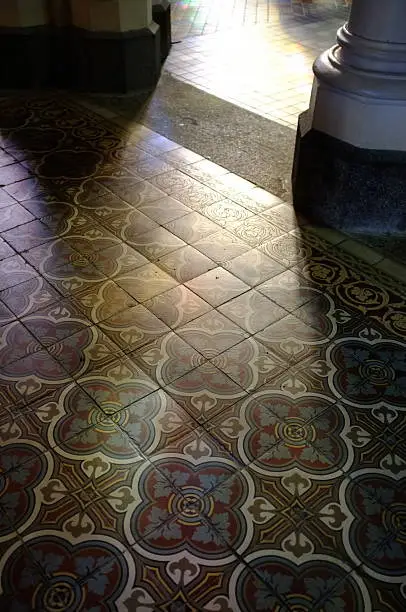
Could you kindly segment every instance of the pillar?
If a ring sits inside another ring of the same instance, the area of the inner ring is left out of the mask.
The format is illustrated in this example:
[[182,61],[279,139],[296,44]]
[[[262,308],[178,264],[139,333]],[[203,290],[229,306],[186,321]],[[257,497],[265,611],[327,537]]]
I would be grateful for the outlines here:
[[14,89],[40,87],[47,85],[48,81],[47,58],[49,54],[49,43],[47,33],[48,14],[45,0],[7,0],[0,3],[0,87],[7,89]]
[[153,0],[152,5],[152,13],[154,22],[159,25],[160,29],[161,62],[163,62],[169,54],[172,43],[171,36],[171,5],[169,0]]
[[78,88],[89,91],[111,93],[123,93],[151,89],[156,83],[159,77],[161,67],[159,26],[152,21],[152,0],[71,0],[72,24],[74,28],[74,59]]
[[317,58],[314,64],[314,81],[309,110],[299,117],[292,181],[295,208],[315,222],[345,231],[374,234],[397,234],[406,231],[406,0],[352,0],[349,22],[337,31],[337,44]]

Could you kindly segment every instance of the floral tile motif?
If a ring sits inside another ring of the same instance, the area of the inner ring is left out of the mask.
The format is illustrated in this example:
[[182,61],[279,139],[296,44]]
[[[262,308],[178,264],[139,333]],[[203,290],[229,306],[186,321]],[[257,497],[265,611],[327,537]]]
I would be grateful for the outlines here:
[[208,217],[224,228],[240,221],[242,221],[252,216],[252,212],[230,200],[223,200],[209,206],[202,211],[204,215]]
[[173,382],[165,388],[166,392],[180,405],[192,415],[199,423],[203,423],[212,418],[227,407],[233,404],[246,395],[245,391],[214,366],[214,365],[208,362],[206,363]]
[[137,237],[146,232],[154,229],[158,227],[154,221],[141,212],[133,208],[132,210],[126,213],[121,214],[108,221],[109,230],[115,234],[119,239],[127,243],[131,246],[134,241],[136,241]]
[[278,304],[286,310],[292,312],[299,308],[311,300],[316,294],[310,283],[306,282],[303,278],[291,270],[288,270],[278,275],[274,276],[257,287],[257,290]]
[[235,258],[224,263],[224,267],[246,283],[252,287],[256,286],[273,277],[278,275],[284,271],[284,267],[279,263],[269,257],[257,249],[252,249]]
[[102,321],[120,312],[132,307],[136,304],[135,300],[112,280],[108,280],[76,293],[74,299],[76,304],[89,319],[95,323]]
[[171,290],[161,294],[144,303],[145,307],[156,315],[170,327],[175,329],[201,316],[211,310],[211,306],[183,285],[179,285]]
[[148,260],[142,255],[125,243],[121,243],[93,254],[90,258],[92,265],[106,276],[109,277],[113,277],[119,274],[124,274],[144,265],[148,263]]
[[99,328],[88,326],[48,348],[49,353],[59,362],[72,378],[77,378],[93,369],[95,367],[103,365],[117,358],[121,353],[119,347],[105,334]]
[[58,238],[49,242],[47,242],[24,252],[24,259],[42,274],[52,271],[76,261],[86,261],[86,258],[74,249],[62,238]]
[[214,234],[219,231],[219,226],[198,212],[192,212],[166,224],[165,227],[170,231],[188,243],[192,244],[209,236]]
[[159,258],[158,265],[175,278],[181,283],[188,281],[208,271],[217,265],[207,257],[198,251],[193,247],[189,245],[179,249],[169,254]]
[[183,339],[173,332],[171,332],[163,336],[137,350],[134,354],[130,355],[134,362],[139,365],[144,372],[157,381],[159,385],[163,386],[168,384],[195,368],[202,364],[206,360],[198,352],[186,343]]
[[43,277],[61,294],[66,297],[71,296],[78,292],[96,284],[100,284],[101,281],[105,280],[105,276],[85,259],[78,260],[64,265],[54,270],[50,270],[43,273]]
[[194,243],[194,247],[196,248],[206,255],[211,259],[219,264],[235,258],[249,250],[249,246],[243,241],[224,229],[223,231],[212,234],[205,238],[201,239]]
[[177,333],[189,344],[195,348],[208,359],[212,358],[238,343],[248,337],[248,334],[221,314],[216,311],[211,311],[177,329]]
[[117,216],[130,212],[133,208],[131,205],[106,189],[98,196],[87,199],[80,200],[79,208],[81,212],[89,214],[98,219],[100,223],[111,220]]
[[56,292],[54,288],[40,276],[36,276],[28,280],[18,284],[0,292],[0,298],[15,315],[19,317],[26,316],[36,311],[60,300],[61,298],[60,294]]
[[156,260],[186,245],[182,240],[167,230],[163,227],[159,227],[155,229],[142,234],[132,241],[131,245],[144,255],[150,260]]
[[246,291],[250,288],[247,285],[223,268],[215,268],[187,282],[186,286],[213,306],[217,306]]
[[225,304],[219,306],[219,311],[237,324],[251,334],[254,334],[277,320],[282,318],[287,314],[285,310],[255,290],[251,290],[231,300]]
[[168,332],[169,329],[165,323],[159,319],[146,308],[143,305],[139,304],[127,310],[118,313],[100,323],[99,327],[125,352],[133,351],[154,340],[158,337]]
[[23,357],[41,349],[41,346],[27,329],[18,321],[15,321],[0,328],[0,368],[12,363]]
[[78,383],[82,388],[97,404],[107,416],[113,415],[130,404],[154,391],[158,388],[157,384],[144,373],[132,360],[127,357],[121,357],[108,364],[94,367],[89,375],[86,375],[78,379]]
[[267,255],[287,267],[291,267],[304,261],[311,257],[311,248],[307,246],[295,236],[291,234],[286,234],[267,241],[260,245],[260,250]]
[[21,256],[15,255],[2,261],[1,266],[2,272],[0,280],[0,291],[18,285],[18,284],[33,278],[39,274],[29,265],[26,262]]
[[63,300],[41,309],[21,320],[25,326],[37,339],[43,346],[50,346],[80,331],[91,324],[77,307],[69,300]]
[[283,231],[277,226],[270,223],[258,216],[253,216],[241,222],[232,225],[229,229],[245,242],[246,242],[252,247],[256,247],[268,240],[282,235]]
[[144,204],[137,207],[138,210],[161,225],[164,225],[181,217],[192,212],[190,208],[172,198],[169,196],[154,202]]
[[16,320],[16,318],[14,314],[13,314],[11,310],[9,310],[5,304],[0,302],[0,327],[9,323],[11,323]]
[[228,375],[234,381],[247,391],[252,391],[278,376],[287,369],[287,364],[281,357],[274,353],[259,342],[255,338],[251,337],[233,346],[210,361]]
[[179,283],[172,278],[153,264],[150,263],[128,273],[115,277],[115,282],[139,302],[144,302],[176,286]]
[[268,209],[262,212],[261,216],[273,224],[281,228],[284,232],[288,232],[294,230],[303,222],[300,217],[298,218],[293,207],[286,204],[279,204]]
[[254,213],[258,214],[271,207],[282,203],[282,201],[276,196],[260,188],[254,188],[241,193],[235,194],[231,196],[232,200],[238,203]]
[[137,182],[133,183],[134,182],[127,183],[121,179],[114,187],[114,192],[117,196],[136,207],[141,204],[158,200],[165,197],[165,192],[157,188],[148,181]]

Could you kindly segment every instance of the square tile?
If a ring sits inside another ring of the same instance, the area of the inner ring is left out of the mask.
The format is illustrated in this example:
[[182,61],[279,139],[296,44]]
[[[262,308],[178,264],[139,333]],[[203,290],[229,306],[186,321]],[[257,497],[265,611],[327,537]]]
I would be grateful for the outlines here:
[[284,235],[269,241],[265,242],[258,247],[265,254],[279,262],[286,267],[292,267],[311,258],[312,252],[311,248],[306,245],[297,237],[292,234],[284,234]]
[[261,213],[261,217],[262,217],[271,223],[281,228],[284,233],[294,230],[303,223],[303,219],[296,215],[295,209],[291,206],[286,204],[279,204],[266,210]]
[[159,258],[158,265],[181,283],[188,281],[217,266],[214,262],[191,246],[186,246],[169,254]]
[[0,368],[12,363],[28,355],[41,349],[41,346],[27,329],[19,321],[15,321],[1,327],[0,328]]
[[264,281],[281,273],[286,268],[257,249],[252,249],[225,263],[224,267],[246,283],[253,287]]
[[186,245],[182,240],[163,227],[159,227],[151,231],[141,234],[132,240],[131,245],[150,260],[155,260]]
[[160,336],[169,332],[169,328],[159,319],[142,305],[138,305],[116,314],[100,323],[99,327],[125,352],[132,351],[142,346],[151,342]]
[[221,264],[242,254],[249,250],[250,247],[242,240],[225,230],[212,234],[195,242],[193,246],[217,263]]
[[249,333],[254,334],[264,328],[287,315],[286,311],[263,295],[254,290],[252,290],[243,294],[220,306],[218,310]]
[[130,355],[134,362],[139,365],[142,370],[152,378],[156,380],[158,384],[163,386],[168,384],[202,364],[206,360],[197,351],[190,346],[179,336],[173,332],[169,333],[159,337],[151,343],[138,348],[136,352]]
[[13,287],[37,276],[38,272],[33,268],[19,255],[15,255],[6,259],[1,262],[0,291]]
[[132,307],[136,304],[135,300],[112,280],[110,279],[94,285],[83,290],[75,293],[74,300],[75,304],[80,308],[87,318],[96,323],[107,319],[117,313]]
[[246,392],[212,364],[208,362],[175,381],[166,387],[165,391],[199,423],[203,423],[209,420],[222,411],[233,404],[246,395]]
[[249,290],[247,285],[223,268],[216,268],[201,275],[186,283],[186,286],[213,306],[217,306]]
[[2,326],[12,322],[16,320],[16,317],[12,312],[5,304],[0,301],[0,326]]
[[74,334],[91,325],[90,321],[86,318],[82,312],[74,303],[69,300],[65,299],[49,305],[44,308],[39,309],[22,319],[23,324],[37,339],[43,346],[50,346]]
[[248,337],[247,333],[221,314],[213,310],[190,322],[177,330],[177,333],[189,344],[195,348],[208,359],[212,358]]
[[115,277],[115,282],[139,302],[143,302],[172,288],[179,283],[173,279],[154,264],[150,263],[128,273]]
[[268,222],[259,216],[253,216],[241,222],[229,226],[229,230],[252,247],[257,247],[264,242],[271,239],[279,236],[283,234],[283,232],[279,227]]
[[0,208],[0,233],[10,229],[29,222],[34,220],[36,218],[28,212],[24,207],[17,203],[16,203],[6,208]]
[[215,223],[211,221],[201,214],[197,212],[193,212],[166,224],[166,228],[189,244],[192,244],[213,234],[219,231],[219,226]]
[[94,267],[108,277],[113,277],[119,274],[123,274],[140,267],[148,263],[148,260],[134,249],[125,243],[121,243],[103,250],[97,252],[90,258]]
[[229,349],[215,357],[211,360],[218,368],[224,372],[241,387],[248,391],[252,391],[260,387],[278,376],[287,369],[287,364],[283,359],[262,344],[255,338],[251,337],[233,346]]
[[20,163],[14,163],[6,166],[0,167],[0,184],[3,186],[7,186],[14,183],[21,181],[29,177],[31,173]]
[[171,290],[161,294],[145,302],[145,306],[156,315],[170,327],[174,329],[191,321],[211,310],[212,307],[198,296],[184,286],[179,285]]
[[315,296],[315,292],[310,283],[300,276],[291,270],[288,270],[274,277],[257,286],[257,290],[272,300],[286,310],[291,312],[302,306],[311,300]]
[[3,233],[3,237],[17,252],[24,252],[37,246],[52,240],[56,238],[54,231],[45,225],[42,221],[36,219],[21,226],[7,230]]
[[252,212],[229,199],[225,199],[215,203],[202,210],[203,214],[208,217],[216,223],[225,228],[231,224],[240,222],[252,216]]
[[8,258],[16,254],[13,248],[6,243],[1,237],[0,239],[0,262],[4,259]]
[[232,200],[238,203],[254,213],[258,214],[271,207],[282,203],[282,200],[276,196],[260,188],[255,188],[250,190],[231,196]]
[[144,204],[137,207],[138,210],[156,222],[162,225],[166,224],[172,221],[192,212],[191,209],[180,202],[169,196],[153,202]]
[[139,236],[158,227],[157,223],[135,208],[132,211],[121,214],[115,217],[109,221],[109,228],[117,237],[131,245],[137,238]]

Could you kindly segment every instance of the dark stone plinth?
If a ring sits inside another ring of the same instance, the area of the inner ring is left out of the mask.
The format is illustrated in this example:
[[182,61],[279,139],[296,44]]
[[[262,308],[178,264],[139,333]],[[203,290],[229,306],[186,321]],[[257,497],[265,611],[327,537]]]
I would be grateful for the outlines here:
[[72,48],[75,54],[76,78],[76,87],[81,90],[92,92],[125,94],[131,92],[151,89],[156,85],[161,71],[159,26],[153,23],[150,28],[118,33],[102,33],[76,29],[73,33],[75,38]]
[[357,148],[311,128],[309,115],[306,111],[299,118],[292,178],[293,200],[296,210],[315,223],[332,227],[343,231],[370,234],[399,234],[406,231],[406,152],[380,151]]
[[150,90],[154,88],[159,79],[161,70],[160,27],[155,23],[148,28],[126,32],[94,32],[72,27],[60,28],[53,26],[48,26],[33,28],[0,28],[0,89],[34,89],[52,87],[102,93],[121,94]]
[[152,11],[153,21],[160,26],[161,57],[163,63],[168,56],[170,51],[172,42],[171,37],[171,5],[168,0],[154,0],[153,2]]
[[0,28],[0,89],[29,89],[40,88],[48,86],[50,81],[49,66],[50,47],[49,30],[48,26],[37,26],[24,28],[4,27]]

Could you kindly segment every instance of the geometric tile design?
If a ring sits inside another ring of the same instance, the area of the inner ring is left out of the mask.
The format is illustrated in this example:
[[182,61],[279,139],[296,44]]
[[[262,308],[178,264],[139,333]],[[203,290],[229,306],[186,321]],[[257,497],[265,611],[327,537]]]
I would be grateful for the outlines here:
[[0,211],[4,211],[0,245],[0,608],[14,610],[244,610],[381,610],[386,612],[405,609],[406,553],[404,529],[406,466],[406,358],[405,287],[331,244],[304,225],[298,229],[289,205],[139,125],[123,130],[66,98],[32,97],[1,99],[0,178],[6,186],[0,193]]

